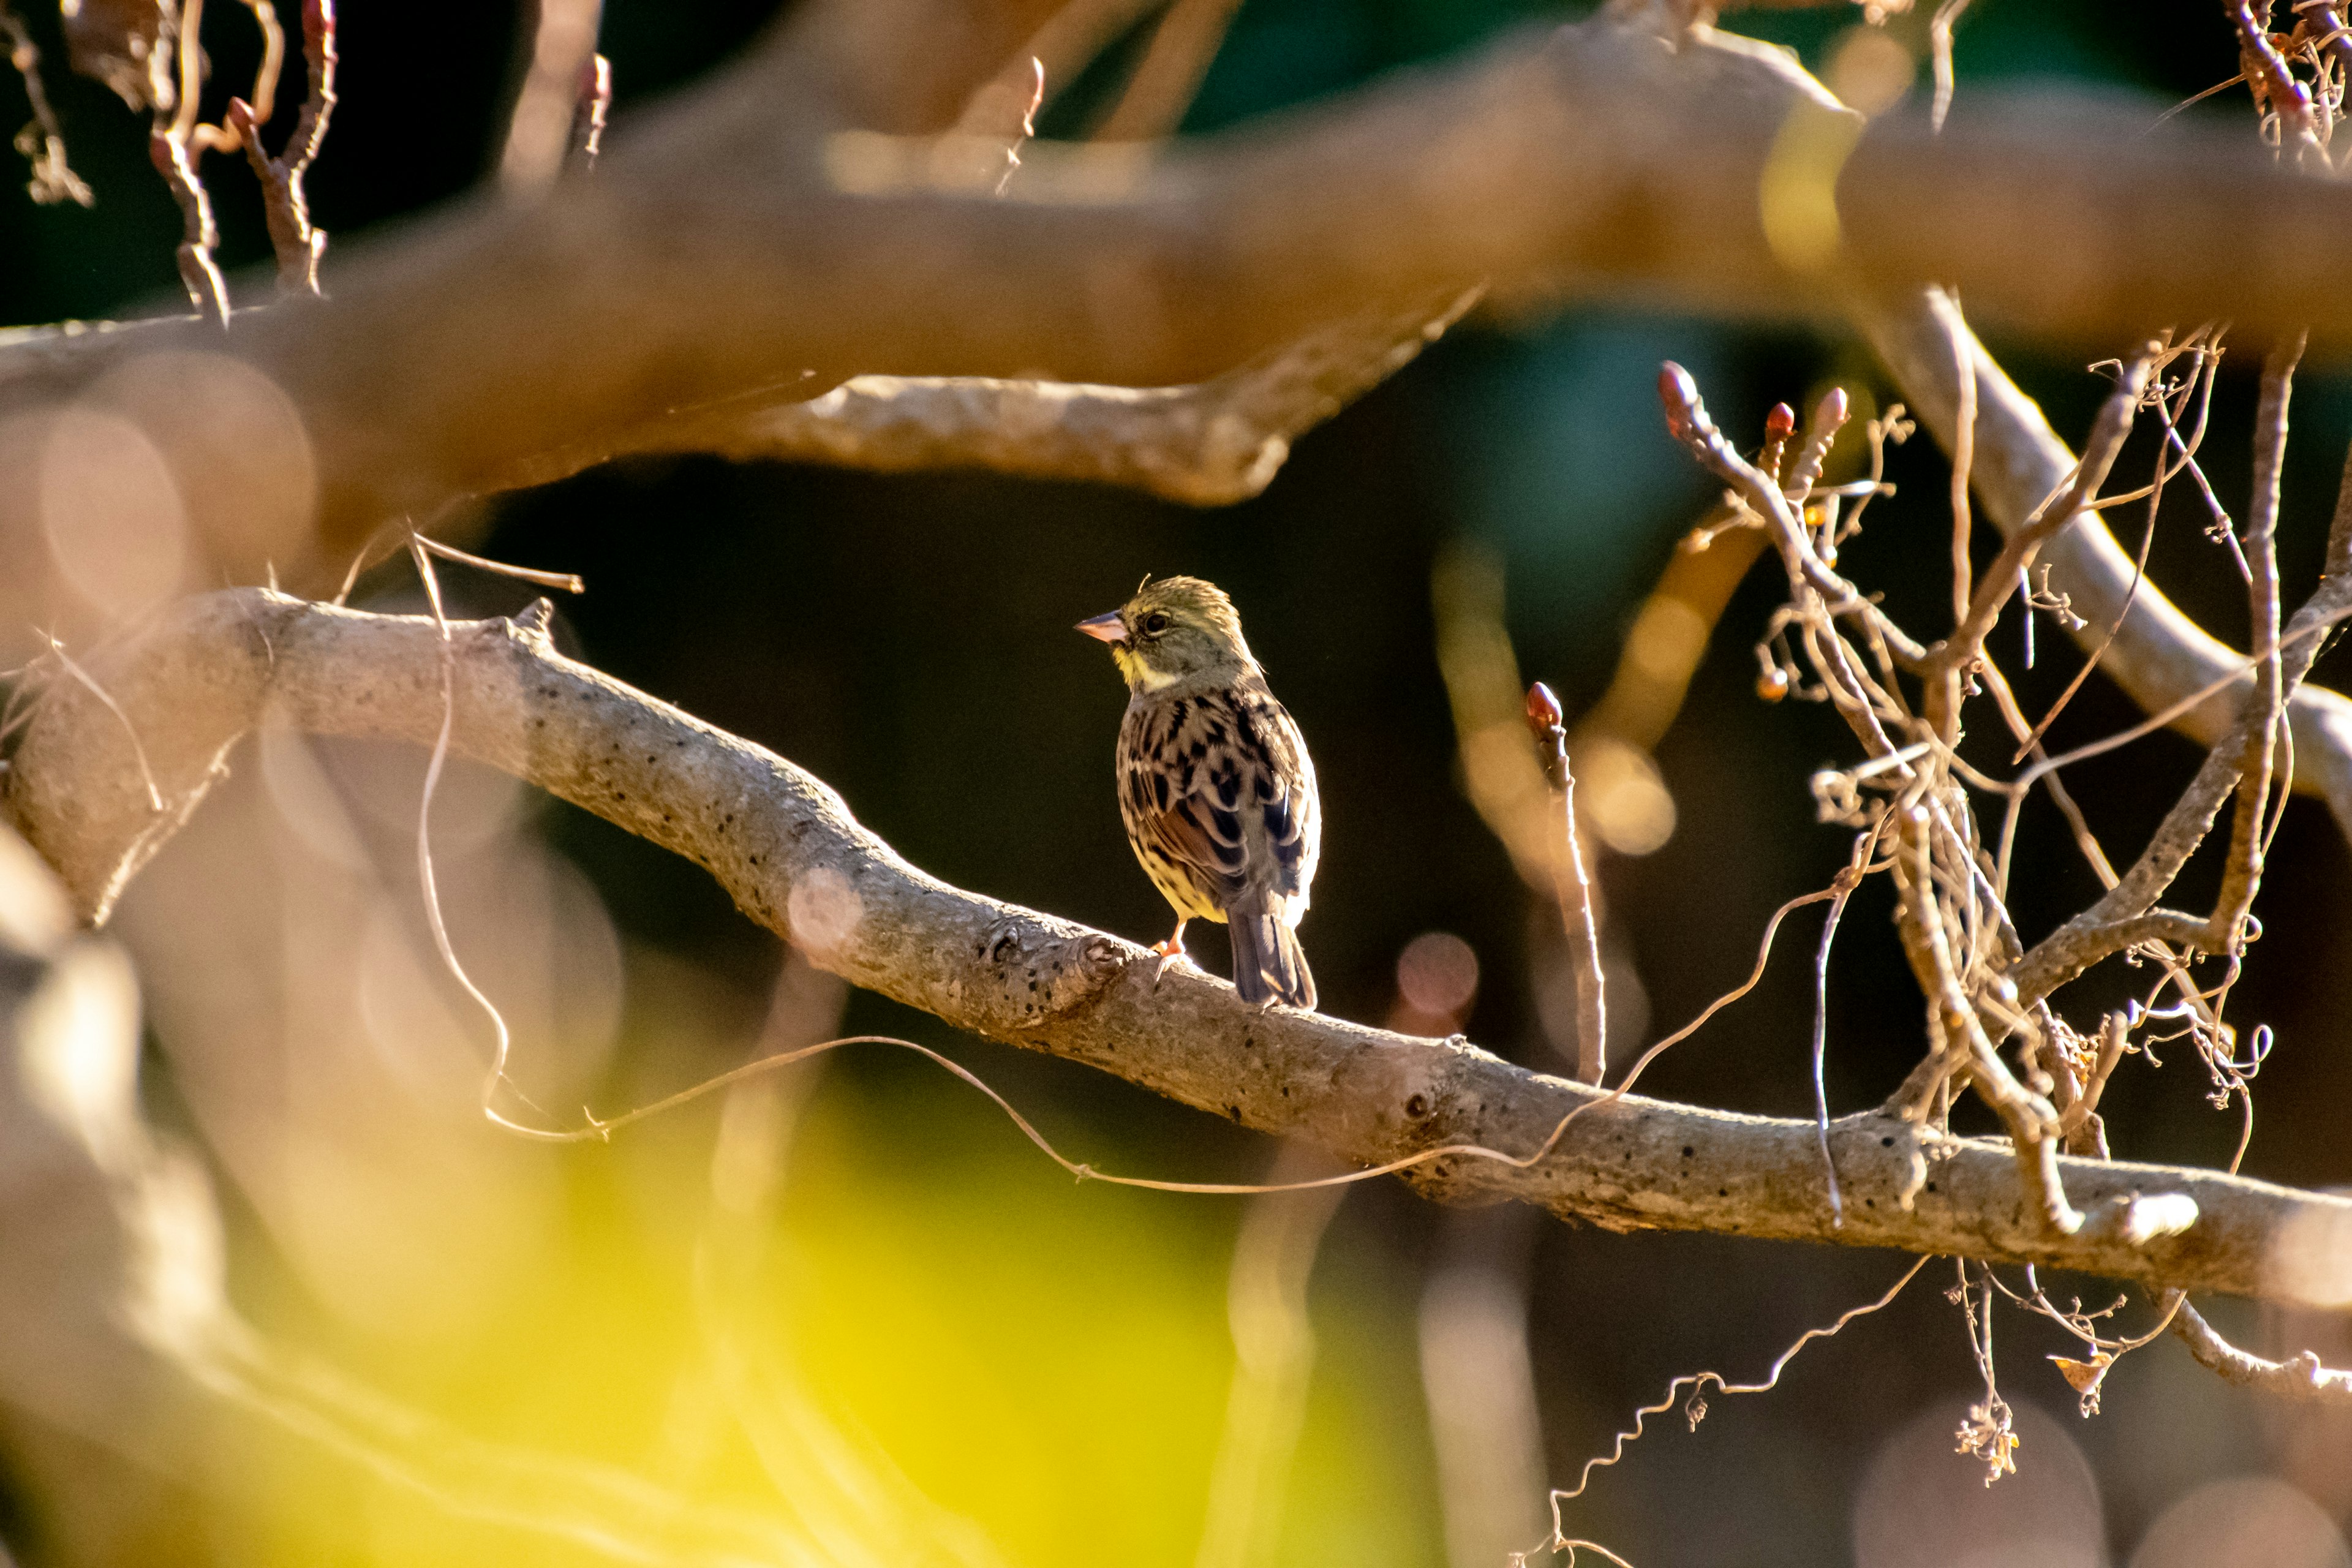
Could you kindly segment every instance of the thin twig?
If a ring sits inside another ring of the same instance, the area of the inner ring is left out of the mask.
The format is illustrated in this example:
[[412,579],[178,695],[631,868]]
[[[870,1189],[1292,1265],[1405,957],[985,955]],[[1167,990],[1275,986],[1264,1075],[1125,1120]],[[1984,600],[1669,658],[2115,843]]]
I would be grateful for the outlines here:
[[1551,809],[1553,875],[1578,994],[1577,1079],[1598,1086],[1606,1074],[1606,1019],[1605,984],[1592,894],[1578,837],[1573,777],[1559,700],[1546,685],[1538,681],[1527,691],[1526,712],[1543,758],[1555,799]]
[[569,142],[568,163],[583,174],[592,174],[601,154],[602,140],[607,125],[614,96],[614,76],[610,59],[600,53],[593,55],[583,68]]
[[[2167,468],[2167,455],[2159,450],[2155,479],[2147,489],[2147,511],[2129,584],[2104,636],[2039,722],[2024,736],[2011,760],[2012,766],[2034,750],[2107,651],[2128,616],[2142,584],[2163,495],[2169,478],[2180,470]],[[2181,442],[2170,415],[2159,399],[2157,408],[2173,444],[2180,447],[2185,466],[2193,467],[2195,448],[2201,439],[2220,358],[2218,352],[2200,352],[2203,395],[2196,437],[2187,443]],[[2200,489],[2203,485],[2202,470],[2196,470]]]
[[2305,1351],[2279,1363],[2242,1351],[2221,1335],[2188,1303],[2182,1292],[2171,1292],[2167,1298],[2172,1331],[2182,1340],[2197,1361],[2229,1383],[2282,1397],[2352,1406],[2352,1371],[2328,1368],[2314,1352]]
[[1953,27],[1968,8],[1971,0],[1942,0],[1932,16],[1929,28],[1930,55],[1934,86],[1930,117],[1931,128],[1940,134],[1948,117],[1954,95],[1953,47]]
[[1845,1311],[1827,1326],[1806,1330],[1772,1362],[1764,1378],[1750,1384],[1731,1384],[1713,1371],[1674,1377],[1660,1401],[1636,1410],[1633,1427],[1616,1433],[1609,1453],[1587,1459],[1573,1488],[1553,1489],[1550,1496],[1554,1524],[1553,1551],[1567,1544],[1559,1511],[1561,1504],[1580,1499],[1589,1488],[1594,1471],[1621,1463],[1627,1447],[1644,1435],[1646,1418],[1664,1414],[1682,1403],[1694,1429],[1706,1414],[1706,1389],[1711,1384],[1719,1396],[1748,1394],[1772,1391],[1787,1365],[1811,1342],[1837,1335],[1853,1321],[1887,1308],[1930,1259],[1920,1256],[1878,1299]]
[[229,311],[226,285],[211,253],[218,239],[207,193],[198,174],[188,140],[166,125],[152,133],[149,144],[151,162],[165,182],[183,216],[183,237],[174,254],[182,280],[198,314],[226,326]]
[[33,118],[15,139],[15,148],[31,166],[26,191],[35,204],[46,205],[69,201],[87,209],[94,205],[94,194],[68,165],[62,127],[49,101],[40,72],[40,54],[30,31],[5,0],[0,0],[0,28],[10,39],[10,63],[22,80]]
[[1833,883],[1834,894],[1824,921],[1815,958],[1815,1002],[1811,1058],[1811,1076],[1815,1100],[1817,1134],[1833,1226],[1843,1224],[1843,1204],[1829,1138],[1830,1119],[1825,1089],[1826,1029],[1828,1007],[1827,974],[1831,952],[1841,919],[1853,890],[1858,887],[1872,858],[1881,828],[1874,824],[1869,834],[1858,837],[1853,858]]
[[[1959,393],[1955,437],[1952,445],[1949,501],[1951,515],[1951,598],[1954,636],[1959,636],[1968,620],[1972,595],[1972,513],[1970,500],[1977,415],[1977,383],[1969,363],[1969,338],[1956,331],[1950,333],[1956,357],[1955,376]],[[1960,320],[1957,297],[1940,290],[1935,297],[1937,310],[1948,312],[1956,325]],[[1936,25],[1943,26],[1947,13],[1968,0],[1946,0],[1937,14]],[[2030,602],[2025,610],[2025,622],[2031,627],[2032,611]],[[2018,574],[2022,582],[2028,565],[2021,562]],[[1934,117],[1940,127],[1942,114]]]
[[278,155],[269,156],[261,144],[257,126],[268,118],[268,106],[232,99],[227,107],[227,120],[236,132],[265,196],[265,218],[276,255],[281,293],[320,295],[318,270],[328,237],[310,222],[304,179],[322,143],[336,100],[335,76],[338,58],[333,0],[303,0],[303,35],[308,88],[294,130]]

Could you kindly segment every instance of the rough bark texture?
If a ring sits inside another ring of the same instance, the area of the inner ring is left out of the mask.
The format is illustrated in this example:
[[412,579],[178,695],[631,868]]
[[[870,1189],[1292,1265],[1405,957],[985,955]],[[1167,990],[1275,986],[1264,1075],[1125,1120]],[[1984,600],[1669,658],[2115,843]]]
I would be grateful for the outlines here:
[[[1226,984],[1181,967],[1154,985],[1158,963],[1143,948],[1070,922],[961,890],[923,874],[856,823],[835,793],[793,764],[556,654],[540,632],[507,620],[457,624],[446,646],[429,619],[370,616],[247,589],[196,599],[89,668],[122,716],[74,680],[53,683],[7,773],[5,805],[16,826],[61,875],[85,919],[101,920],[124,882],[197,804],[238,738],[261,722],[431,744],[442,727],[444,669],[455,681],[453,746],[706,866],[752,919],[795,942],[816,964],[981,1035],[1087,1063],[1244,1126],[1300,1136],[1364,1166],[1461,1143],[1528,1155],[1571,1110],[1589,1104],[1550,1156],[1527,1169],[1457,1154],[1415,1169],[1412,1179],[1434,1194],[1466,1201],[1511,1196],[1611,1228],[1675,1228],[2034,1262],[2147,1282],[2318,1303],[2352,1294],[2336,1269],[2273,1266],[2281,1237],[2352,1237],[2352,1202],[2187,1168],[2062,1160],[2064,1183],[2091,1222],[2072,1237],[2049,1234],[2031,1214],[2006,1144],[1972,1139],[1918,1142],[1906,1124],[1866,1116],[1837,1123],[1830,1138],[1846,1202],[1842,1226],[1829,1210],[1813,1123],[1712,1111],[1600,1092],[1518,1068],[1460,1041],[1431,1042],[1289,1009],[1244,1007]],[[131,742],[134,731],[166,805],[155,811]]]

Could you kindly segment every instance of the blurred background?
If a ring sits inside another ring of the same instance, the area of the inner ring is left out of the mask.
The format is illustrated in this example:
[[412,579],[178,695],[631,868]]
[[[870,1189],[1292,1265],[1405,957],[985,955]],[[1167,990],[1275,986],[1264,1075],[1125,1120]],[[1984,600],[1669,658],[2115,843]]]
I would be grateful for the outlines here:
[[[1382,1180],[1324,1200],[1202,1199],[1070,1184],[971,1090],[908,1054],[856,1047],[586,1146],[550,1151],[484,1128],[473,1105],[488,1031],[433,960],[412,858],[421,756],[276,736],[240,752],[234,778],[135,887],[119,919],[150,999],[149,1110],[204,1148],[230,1217],[232,1294],[257,1325],[475,1437],[623,1468],[713,1504],[792,1511],[840,1561],[1497,1566],[1549,1528],[1543,1500],[1679,1373],[1754,1377],[1801,1331],[1877,1296],[1906,1266],[1896,1255],[1582,1230],[1512,1210],[1449,1214]],[[812,769],[910,861],[954,883],[1150,942],[1168,918],[1122,840],[1109,765],[1124,692],[1100,647],[1069,630],[1153,572],[1220,583],[1315,752],[1326,803],[1325,861],[1304,935],[1330,1014],[1473,1040],[1547,1071],[1573,1049],[1554,909],[1533,897],[1465,788],[1462,722],[1536,677],[1590,717],[1710,488],[1662,432],[1649,389],[1662,358],[1689,366],[1736,442],[1755,445],[1766,408],[1843,384],[1867,414],[1895,396],[1863,345],[1832,322],[1766,327],[1583,307],[1541,319],[1475,318],[1299,447],[1264,497],[1214,512],[1081,486],[638,458],[487,504],[451,527],[489,557],[584,576],[557,622],[567,652]],[[1566,1526],[1642,1564],[2352,1564],[2352,1424],[2227,1389],[2166,1340],[2124,1363],[2092,1419],[2042,1357],[2072,1342],[2013,1312],[1995,1331],[2002,1391],[2020,1410],[2019,1474],[1989,1489],[1951,1434],[1981,1386],[1942,1260],[1890,1309],[1803,1354],[1771,1394],[1717,1401],[1696,1433],[1670,1414],[1565,1512]],[[1069,1155],[1119,1173],[1217,1182],[1316,1173],[1314,1159],[1080,1068],[979,1041],[807,970],[688,863],[494,776],[460,768],[442,785],[434,834],[454,942],[516,1030],[515,1077],[558,1124],[643,1103],[764,1053],[855,1031],[906,1035],[971,1066]],[[1622,754],[1596,789],[1621,806],[1601,854],[1618,1061],[1745,977],[1769,913],[1844,863],[1847,835],[1815,824],[1806,775],[1850,753],[1822,710],[1757,700],[1752,645],[1781,592],[1770,567],[1707,587],[1686,698],[1652,684],[1586,742]],[[341,247],[478,183],[494,165],[530,10],[345,0],[341,104],[310,184],[313,215]],[[2286,812],[2235,1017],[2275,1029],[2246,1170],[2305,1186],[2349,1184],[2347,847],[2315,802]],[[34,207],[13,175],[0,193],[0,307],[10,323],[175,310],[177,214],[147,164],[143,128],[101,88],[52,68],[47,78],[96,208]],[[433,1507],[352,1478],[240,1472],[223,1457],[234,1525],[160,1508],[101,1522],[46,1516],[37,1478],[0,1474],[0,1551],[28,1563],[104,1539],[121,1560],[411,1563],[460,1551]],[[1582,9],[1501,0],[1245,0],[1183,127],[1205,134]],[[1978,0],[1956,35],[1959,96],[2095,91],[2161,111],[2238,68],[2220,6]],[[1759,990],[1649,1070],[1644,1091],[1780,1116],[1810,1114],[1812,912],[1796,918]],[[1831,971],[1828,1093],[1841,1113],[1882,1099],[1922,1050],[1921,1012],[1875,881],[1849,910]],[[758,0],[607,0],[616,125],[740,49],[775,8]],[[1945,597],[1946,468],[1924,437],[1891,455],[1895,483],[1841,564],[1923,628]],[[2239,1132],[2187,1051],[2126,1065],[2104,1105],[2121,1157],[2223,1163]],[[2282,541],[2291,596],[2312,582],[2352,420],[2352,380],[2324,365],[2300,378]],[[2070,774],[2112,850],[2136,849],[2198,760],[2189,742],[2159,735]],[[2153,545],[2152,576],[2219,636],[2243,643],[2242,591],[2189,486],[2175,486]],[[2053,816],[2032,816],[2014,903],[2030,938],[2096,892]],[[2073,441],[2105,387],[2082,365],[1992,338],[1994,352]],[[2221,376],[2205,466],[2226,504],[2243,504],[2256,351]],[[2352,1356],[2352,1329],[2216,1301],[2215,1322],[2257,1350]],[[1826,70],[1859,24],[1849,6],[1728,17]],[[268,257],[250,180],[222,159],[211,177],[231,273]],[[1056,102],[1044,134],[1084,135],[1136,40]],[[2053,732],[2075,744],[2138,716],[2095,678]],[[453,566],[443,579],[464,614],[509,613],[537,591]],[[2024,706],[2046,708],[2078,658],[2045,621]],[[219,82],[250,71],[235,14],[207,27]],[[405,565],[372,574],[356,603],[419,608]],[[2121,999],[2122,974],[2063,998],[2078,1025]],[[499,1561],[572,1560],[520,1531]],[[2195,111],[2252,121],[2229,93]],[[56,17],[26,11],[57,63]]]

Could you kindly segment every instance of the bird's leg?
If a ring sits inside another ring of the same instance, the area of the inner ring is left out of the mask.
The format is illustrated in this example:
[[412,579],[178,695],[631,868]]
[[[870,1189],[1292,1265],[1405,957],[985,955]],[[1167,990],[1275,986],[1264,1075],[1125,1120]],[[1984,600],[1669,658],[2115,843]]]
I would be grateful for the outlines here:
[[1181,918],[1170,938],[1153,945],[1150,951],[1159,955],[1160,961],[1154,977],[1155,991],[1170,967],[1189,957],[1182,942],[1183,929],[1188,921]]

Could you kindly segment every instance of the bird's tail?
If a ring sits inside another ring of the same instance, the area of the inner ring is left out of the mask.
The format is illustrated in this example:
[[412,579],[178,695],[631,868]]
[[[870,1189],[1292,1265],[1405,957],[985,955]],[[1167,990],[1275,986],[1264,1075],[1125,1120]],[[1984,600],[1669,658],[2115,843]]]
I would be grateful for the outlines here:
[[1235,908],[1228,910],[1234,961],[1234,983],[1243,1000],[1256,1005],[1278,1000],[1303,1010],[1314,1010],[1318,1001],[1315,983],[1295,931],[1276,915]]

